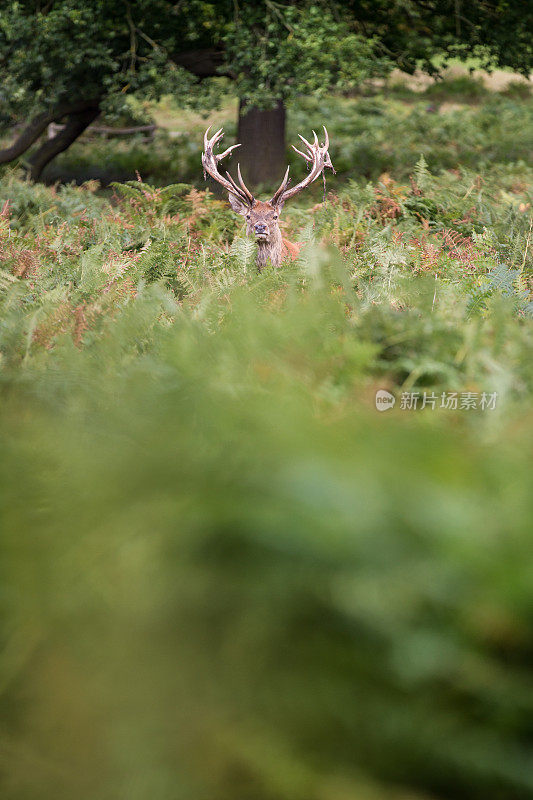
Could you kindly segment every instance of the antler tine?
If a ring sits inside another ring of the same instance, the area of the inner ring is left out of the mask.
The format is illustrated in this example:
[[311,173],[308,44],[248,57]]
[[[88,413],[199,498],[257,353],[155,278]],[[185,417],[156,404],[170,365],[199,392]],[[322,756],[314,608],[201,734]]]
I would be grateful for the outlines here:
[[287,168],[281,183],[279,187],[275,193],[270,201],[271,204],[275,205],[283,192],[287,187],[290,180],[289,176],[290,166],[287,166]]
[[312,156],[306,154],[299,150],[293,145],[291,145],[294,151],[300,155],[307,161],[313,161]]
[[238,193],[239,198],[242,194],[242,191],[228,171],[226,171],[226,175],[232,186],[234,191],[234,193]]
[[215,156],[218,162],[219,161],[220,161],[229,154],[235,149],[241,146],[241,144],[239,143],[234,145],[227,148],[224,152],[220,154]]
[[240,169],[240,164],[238,164],[237,167],[237,171],[238,179],[243,191],[244,191],[250,202],[252,203],[254,202],[254,198],[253,196],[246,186],[243,180]]
[[316,133],[313,129],[313,143],[309,142],[305,137],[298,133],[299,137],[306,146],[307,152],[302,152],[293,146],[293,149],[307,161],[311,163],[311,167],[309,172],[303,180],[291,188],[282,185],[275,196],[277,202],[284,202],[298,193],[319,177],[323,172],[326,167],[333,168],[328,151],[329,143],[329,138],[324,125],[325,143],[321,146]]
[[310,150],[312,150],[312,146],[305,138],[305,137],[300,134],[298,134],[299,137]]
[[330,168],[334,174],[337,174],[333,166],[330,155],[328,151],[329,145],[329,135],[325,126],[323,126],[324,133],[325,137],[324,144],[323,146],[325,150],[325,155],[324,168]]
[[208,134],[212,126],[210,125],[207,129],[204,134],[204,150],[209,147],[213,148],[215,144],[216,144],[223,134],[223,128],[220,128],[209,140]]
[[212,126],[209,126],[205,132],[204,137],[204,151],[202,154],[202,163],[204,170],[204,178],[206,172],[225,189],[240,200],[247,205],[253,204],[253,196],[246,190],[240,188],[228,174],[229,181],[222,176],[218,169],[218,162],[240,145],[236,144],[226,149],[223,153],[216,155],[213,151],[214,146],[220,141],[223,136],[223,128],[221,128],[209,139],[209,132]]

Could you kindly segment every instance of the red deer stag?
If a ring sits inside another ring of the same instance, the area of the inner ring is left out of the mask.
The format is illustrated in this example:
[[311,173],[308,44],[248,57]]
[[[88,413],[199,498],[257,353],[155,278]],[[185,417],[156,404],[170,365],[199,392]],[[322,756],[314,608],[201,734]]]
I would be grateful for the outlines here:
[[237,168],[239,186],[229,173],[224,177],[218,172],[218,163],[241,144],[233,145],[220,154],[213,153],[215,145],[221,140],[223,133],[222,128],[209,139],[209,127],[204,134],[204,149],[202,160],[205,178],[207,173],[228,192],[230,205],[235,212],[244,216],[247,221],[247,234],[255,237],[258,246],[257,255],[257,266],[260,272],[269,259],[274,267],[279,267],[285,254],[295,247],[284,243],[279,226],[279,217],[285,202],[297,194],[319,177],[326,167],[334,169],[328,152],[329,140],[326,128],[324,126],[325,140],[323,145],[319,144],[318,137],[313,130],[314,142],[310,143],[300,135],[307,152],[302,152],[293,146],[294,150],[310,164],[310,169],[306,177],[293,187],[289,188],[289,166],[287,169],[281,184],[271,199],[266,202],[256,200],[243,181],[239,164]]

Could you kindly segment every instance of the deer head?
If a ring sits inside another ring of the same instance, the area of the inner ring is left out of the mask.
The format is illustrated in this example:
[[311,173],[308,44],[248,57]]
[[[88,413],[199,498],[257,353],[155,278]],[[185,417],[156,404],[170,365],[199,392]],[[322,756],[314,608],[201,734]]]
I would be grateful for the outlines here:
[[239,164],[237,168],[238,184],[227,171],[225,178],[218,170],[218,163],[241,144],[236,144],[228,148],[221,154],[214,154],[214,148],[224,134],[222,128],[209,139],[209,127],[204,134],[204,149],[202,160],[205,178],[207,173],[228,191],[230,205],[235,212],[245,217],[247,224],[247,234],[254,237],[258,245],[257,262],[259,270],[270,260],[275,267],[279,267],[282,259],[283,242],[279,225],[279,218],[285,202],[297,194],[319,177],[326,167],[334,170],[328,151],[329,139],[326,128],[324,127],[325,140],[323,145],[319,144],[318,137],[313,130],[314,142],[310,143],[300,135],[305,147],[305,152],[292,148],[310,164],[308,175],[295,186],[289,188],[289,166],[278,189],[269,201],[256,200],[243,181]]

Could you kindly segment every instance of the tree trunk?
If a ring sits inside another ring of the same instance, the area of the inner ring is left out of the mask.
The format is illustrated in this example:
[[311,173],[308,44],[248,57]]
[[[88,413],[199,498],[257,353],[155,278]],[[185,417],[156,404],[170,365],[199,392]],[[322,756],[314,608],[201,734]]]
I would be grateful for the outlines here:
[[270,110],[260,110],[253,106],[248,106],[241,100],[239,108],[238,131],[237,141],[242,145],[236,153],[240,164],[244,179],[252,191],[264,185],[271,187],[280,182],[286,168],[286,114],[285,107],[282,101],[278,101],[275,107]]
[[45,167],[60,153],[68,148],[100,114],[100,110],[98,106],[94,106],[77,113],[71,114],[67,117],[67,122],[63,129],[56,134],[53,138],[48,140],[39,147],[29,160],[30,168],[30,178],[35,181],[39,180]]

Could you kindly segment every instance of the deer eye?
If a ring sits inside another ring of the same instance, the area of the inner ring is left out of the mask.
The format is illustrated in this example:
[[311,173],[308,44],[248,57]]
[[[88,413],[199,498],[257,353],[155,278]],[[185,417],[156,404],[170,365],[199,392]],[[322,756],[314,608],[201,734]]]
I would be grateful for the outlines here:
[[246,219],[250,219],[251,217],[250,213],[249,215],[248,213],[246,216]]
[[273,218],[275,221],[278,217],[278,215],[274,215]]

